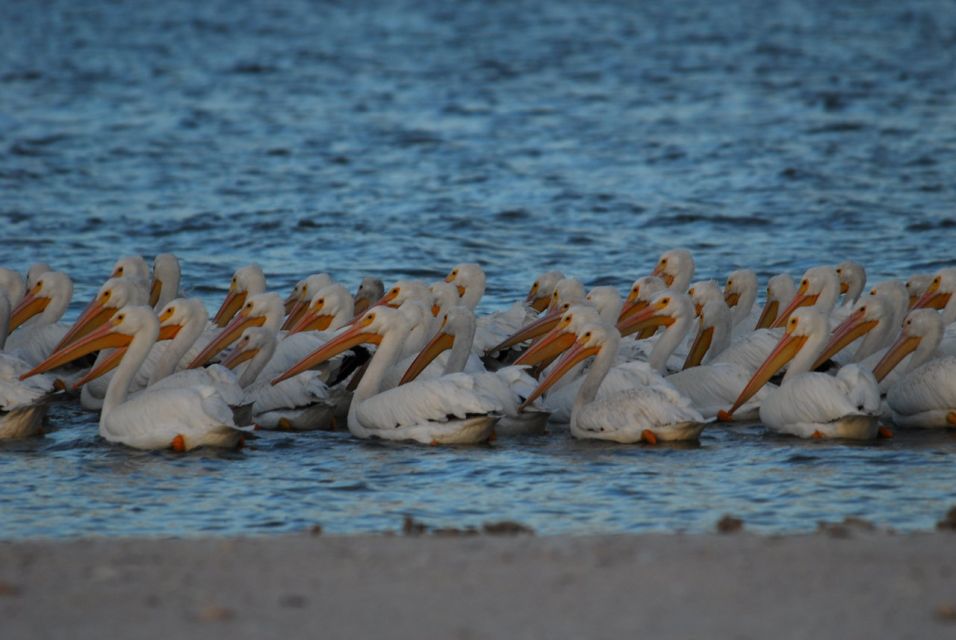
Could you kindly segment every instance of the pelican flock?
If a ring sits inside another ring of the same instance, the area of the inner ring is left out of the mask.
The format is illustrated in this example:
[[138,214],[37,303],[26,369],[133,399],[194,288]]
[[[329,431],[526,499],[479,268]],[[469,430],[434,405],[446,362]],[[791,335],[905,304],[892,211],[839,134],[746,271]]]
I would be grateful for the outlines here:
[[714,279],[694,280],[697,266],[690,250],[669,249],[624,294],[610,285],[587,289],[582,281],[555,270],[539,273],[507,307],[486,314],[477,311],[486,290],[486,273],[478,263],[462,262],[431,282],[407,278],[386,285],[374,276],[365,277],[353,291],[325,271],[304,276],[284,295],[270,290],[264,271],[255,263],[237,268],[213,314],[202,301],[182,293],[180,261],[171,253],[155,255],[151,266],[141,255],[122,256],[105,275],[93,298],[71,323],[64,319],[73,297],[74,281],[44,262],[33,265],[24,273],[0,267],[0,440],[37,436],[50,426],[47,411],[52,402],[75,402],[99,415],[99,434],[104,440],[136,448],[187,451],[203,446],[236,447],[260,430],[347,430],[353,437],[433,444],[471,444],[564,431],[576,439],[645,444],[698,440],[704,430],[734,430],[733,423],[761,424],[767,433],[819,440],[891,438],[894,429],[956,429],[956,268],[868,285],[865,267],[853,261],[813,266],[797,279],[786,273],[773,274],[761,285],[757,271],[741,268]]

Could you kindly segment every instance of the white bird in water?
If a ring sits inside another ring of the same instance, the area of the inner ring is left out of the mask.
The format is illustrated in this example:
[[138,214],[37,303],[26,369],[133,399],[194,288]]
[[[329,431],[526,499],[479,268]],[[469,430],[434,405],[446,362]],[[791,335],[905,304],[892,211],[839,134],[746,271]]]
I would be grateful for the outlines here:
[[880,408],[880,396],[876,381],[871,372],[857,365],[842,367],[836,376],[811,372],[811,368],[823,349],[829,333],[827,318],[816,308],[804,308],[793,311],[787,321],[785,333],[775,349],[755,373],[729,411],[721,411],[718,417],[723,421],[732,420],[732,415],[779,371],[789,363],[788,369],[779,388],[769,393],[760,406],[760,421],[771,431],[806,438],[872,439],[881,433],[877,419]]
[[580,363],[588,358],[595,357],[577,393],[570,419],[570,432],[575,438],[602,440],[624,443],[697,440],[707,421],[691,406],[689,401],[668,385],[642,386],[598,397],[598,391],[604,378],[614,365],[620,336],[616,329],[602,324],[593,324],[583,327],[573,346],[555,365],[551,372],[539,385],[524,403],[530,403]]
[[[41,434],[43,420],[53,388],[53,380],[47,376],[37,376],[21,382],[19,377],[29,371],[31,365],[11,354],[0,352],[0,440],[25,438]],[[5,342],[11,311],[10,305],[5,295],[0,295],[0,347]]]
[[411,328],[403,312],[383,306],[371,308],[347,330],[308,356],[273,382],[278,383],[359,344],[372,343],[378,347],[354,393],[347,420],[349,431],[358,438],[374,438],[435,444],[470,444],[488,441],[494,436],[494,427],[503,408],[496,399],[475,386],[474,379],[466,374],[452,374],[432,380],[418,380],[382,392],[381,385],[385,372],[398,361]]
[[227,294],[212,321],[219,327],[225,327],[236,314],[244,305],[248,297],[266,292],[266,280],[261,267],[254,263],[237,269],[231,279]]
[[129,386],[136,372],[149,353],[159,334],[159,321],[151,308],[144,306],[122,308],[104,325],[78,341],[53,354],[24,377],[53,369],[77,358],[101,349],[126,347],[126,351],[109,384],[100,415],[99,433],[105,440],[140,449],[172,449],[178,451],[187,451],[203,446],[234,447],[241,443],[244,429],[234,424],[232,410],[215,389],[209,386],[148,390],[129,397]]

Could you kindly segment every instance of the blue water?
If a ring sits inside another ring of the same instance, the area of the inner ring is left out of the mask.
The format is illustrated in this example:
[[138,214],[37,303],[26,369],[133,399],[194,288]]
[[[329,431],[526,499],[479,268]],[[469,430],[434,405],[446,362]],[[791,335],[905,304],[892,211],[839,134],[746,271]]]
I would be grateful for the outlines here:
[[[494,309],[523,294],[537,272],[556,267],[589,283],[625,286],[648,271],[662,249],[683,244],[695,251],[700,277],[722,277],[734,267],[751,266],[762,276],[852,257],[867,265],[871,281],[952,265],[956,228],[956,5],[950,2],[763,2],[579,3],[569,1],[328,3],[122,2],[3,2],[0,30],[0,264],[21,269],[40,259],[72,274],[76,288],[70,319],[86,303],[120,254],[175,251],[183,261],[186,290],[216,305],[234,268],[255,259],[265,268],[271,287],[284,292],[302,275],[324,269],[352,287],[363,276],[437,278],[463,258],[483,263],[491,283],[481,309]],[[605,446],[571,442],[564,434],[467,450],[364,444],[342,434],[266,435],[242,453],[144,454],[106,445],[95,437],[95,417],[64,402],[51,409],[52,432],[44,439],[0,446],[0,538],[89,535],[247,533],[297,530],[317,522],[336,533],[394,529],[406,512],[440,527],[512,518],[547,533],[710,529],[723,512],[736,513],[761,532],[800,531],[853,514],[904,530],[929,528],[956,497],[956,435],[913,434],[870,445],[818,444],[766,437],[758,427],[707,430],[698,449]]]

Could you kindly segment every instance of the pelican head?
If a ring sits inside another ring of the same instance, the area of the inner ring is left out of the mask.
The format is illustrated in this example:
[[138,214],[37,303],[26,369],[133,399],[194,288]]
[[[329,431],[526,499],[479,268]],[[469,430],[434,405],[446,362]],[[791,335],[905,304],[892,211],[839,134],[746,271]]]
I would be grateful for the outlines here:
[[772,326],[775,328],[784,326],[792,313],[798,308],[810,306],[816,307],[824,313],[829,314],[836,302],[839,292],[839,279],[834,268],[829,266],[817,266],[807,270],[801,279],[799,287],[788,305],[778,317]]
[[664,252],[660,257],[651,275],[660,277],[668,287],[680,292],[686,291],[695,271],[695,262],[690,251],[681,247]]
[[348,323],[354,316],[354,300],[343,285],[336,283],[321,289],[315,293],[308,307],[301,315],[296,325],[289,332],[296,333],[303,331],[329,331],[336,330]]
[[564,274],[559,271],[550,271],[540,274],[534,281],[526,297],[526,303],[538,312],[544,311],[549,306],[554,288],[557,283],[565,278]]
[[731,311],[718,291],[718,297],[709,297],[701,306],[698,312],[700,319],[699,328],[683,365],[683,369],[700,365],[703,361],[708,352],[719,353],[725,349],[729,344],[732,321]]
[[273,331],[277,331],[283,315],[283,307],[282,300],[277,293],[261,293],[249,296],[244,305],[230,322],[195,358],[188,366],[194,368],[206,365],[220,352],[238,339],[244,329],[251,326],[265,326]]
[[486,277],[482,268],[476,263],[460,263],[453,268],[444,280],[455,285],[462,303],[473,311],[484,293],[486,284]]
[[73,291],[73,282],[65,273],[49,271],[39,276],[34,284],[16,307],[12,311],[8,331],[12,331],[33,317],[41,314],[50,323],[55,322],[63,315],[72,297]]
[[723,300],[724,296],[717,282],[712,280],[704,280],[695,282],[688,288],[687,293],[693,302],[696,316],[700,315],[705,304],[713,300]]
[[934,274],[915,274],[906,281],[905,285],[908,295],[908,306],[910,309],[914,308],[917,302],[926,291],[934,278]]
[[654,328],[662,326],[669,327],[679,321],[689,322],[695,315],[693,302],[687,294],[676,292],[668,288],[653,295],[644,309],[631,315],[625,320],[619,323],[617,327],[622,337],[647,328]]
[[265,292],[266,288],[266,280],[261,267],[254,263],[237,269],[231,278],[229,288],[226,296],[215,316],[213,322],[220,327],[225,327],[246,301],[247,297]]
[[953,304],[953,295],[956,290],[956,267],[942,269],[936,273],[925,291],[916,304],[915,308],[931,308],[943,311],[943,324],[949,324],[956,320],[956,304]]
[[795,296],[796,287],[791,276],[785,273],[774,275],[768,280],[766,300],[755,329],[769,328],[775,323],[780,309]]
[[72,342],[86,335],[109,320],[117,310],[123,307],[143,305],[147,303],[147,294],[145,290],[143,281],[123,277],[108,279],[100,288],[97,294],[80,315],[58,344],[55,350],[61,349]]
[[840,293],[845,295],[845,300],[855,304],[862,292],[866,282],[866,272],[863,266],[856,262],[848,260],[840,263],[835,268],[839,281],[840,289]]
[[422,350],[406,371],[399,384],[404,384],[414,379],[436,358],[444,351],[452,348],[457,340],[465,340],[470,344],[474,337],[476,326],[475,314],[467,307],[463,305],[457,305],[443,312],[441,316],[441,326],[434,336]]
[[162,307],[173,298],[177,297],[181,276],[181,269],[180,264],[176,256],[170,253],[164,253],[156,256],[153,263],[153,271],[149,302],[152,307]]
[[287,316],[281,328],[287,330],[296,325],[308,307],[316,292],[325,287],[334,284],[334,280],[326,273],[313,274],[298,282],[290,295],[284,302],[284,310]]
[[31,265],[28,270],[26,276],[26,288],[29,289],[35,285],[38,279],[42,274],[53,271],[52,267],[48,264],[43,262],[39,262]]
[[143,257],[138,255],[120,257],[114,265],[110,278],[118,278],[125,277],[140,280],[146,283],[149,279],[149,268]]
[[[897,340],[887,351],[873,370],[874,377],[880,382],[909,354],[918,351],[921,355],[928,356],[935,352],[942,340],[944,332],[944,327],[941,315],[931,309],[925,308],[911,310],[904,320],[900,335]],[[910,362],[909,371],[925,361],[925,357],[918,357],[915,353]]]
[[243,363],[254,358],[261,352],[273,353],[276,347],[276,337],[275,332],[265,327],[247,327],[221,364],[226,368],[234,369]]
[[663,280],[656,276],[646,276],[635,280],[630,289],[623,305],[618,320],[619,323],[630,315],[639,311],[646,307],[650,299],[654,294],[667,288]]
[[355,314],[360,315],[370,307],[373,303],[381,298],[384,294],[384,283],[379,279],[367,275],[360,283],[353,299],[354,303]]
[[550,330],[544,337],[529,348],[515,361],[515,365],[537,365],[546,366],[573,344],[575,335],[583,325],[601,323],[601,316],[594,306],[586,304],[573,304],[560,314]]
[[883,295],[871,295],[863,298],[840,325],[834,329],[828,342],[814,364],[813,368],[817,368],[836,355],[858,338],[868,334],[880,326],[892,325],[892,309],[890,303]]
[[619,316],[622,308],[623,301],[619,292],[615,287],[607,286],[599,286],[591,289],[585,298],[587,302],[594,306],[604,322],[611,323],[615,322]]

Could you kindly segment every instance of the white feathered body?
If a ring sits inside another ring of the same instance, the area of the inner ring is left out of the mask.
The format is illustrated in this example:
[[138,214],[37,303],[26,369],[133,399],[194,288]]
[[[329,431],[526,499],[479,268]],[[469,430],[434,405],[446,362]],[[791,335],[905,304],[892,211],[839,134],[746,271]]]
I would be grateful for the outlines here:
[[953,421],[956,417],[956,357],[948,356],[940,358],[935,358],[904,375],[889,391],[886,398],[895,424],[902,427],[934,428],[956,426]]

